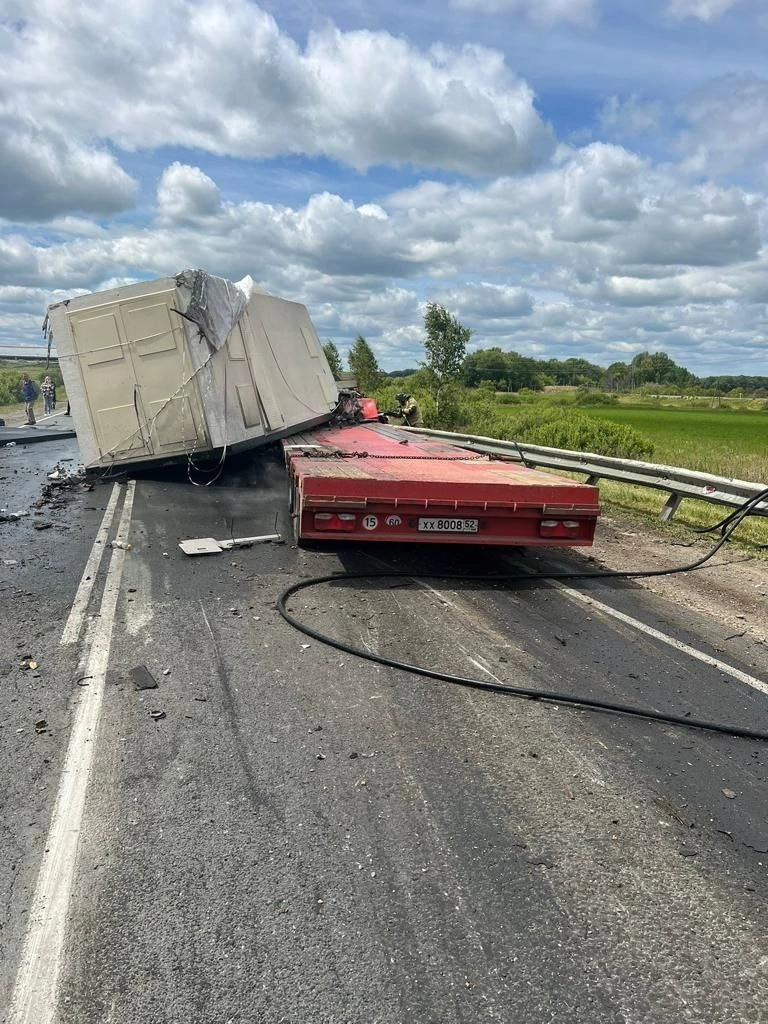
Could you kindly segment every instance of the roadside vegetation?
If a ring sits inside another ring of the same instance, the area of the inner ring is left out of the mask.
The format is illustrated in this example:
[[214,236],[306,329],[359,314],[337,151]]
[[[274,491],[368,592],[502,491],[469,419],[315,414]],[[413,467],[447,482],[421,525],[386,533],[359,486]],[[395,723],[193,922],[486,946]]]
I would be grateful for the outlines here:
[[[495,348],[465,354],[471,333],[441,307],[429,303],[425,317],[425,359],[418,369],[386,375],[379,369],[374,352],[362,336],[358,336],[349,359],[350,370],[364,393],[374,396],[382,410],[396,407],[396,393],[406,391],[418,400],[426,427],[552,447],[645,461],[768,485],[768,376],[731,376],[698,378],[662,353],[640,353],[630,361],[601,368],[583,359],[537,360]],[[632,516],[668,534],[690,535],[690,528],[709,527],[725,516],[731,509],[685,498],[672,521],[665,523],[658,519],[668,493],[601,480],[601,500],[608,511]],[[768,544],[768,520],[754,516],[741,525],[733,543],[748,545],[751,553],[763,558]]]
[[23,404],[21,389],[21,375],[26,372],[39,387],[46,374],[50,376],[56,385],[57,406],[63,400],[66,405],[66,393],[63,385],[63,381],[57,362],[53,359],[47,367],[44,359],[38,362],[23,360],[0,360],[0,415],[5,415],[17,411]]

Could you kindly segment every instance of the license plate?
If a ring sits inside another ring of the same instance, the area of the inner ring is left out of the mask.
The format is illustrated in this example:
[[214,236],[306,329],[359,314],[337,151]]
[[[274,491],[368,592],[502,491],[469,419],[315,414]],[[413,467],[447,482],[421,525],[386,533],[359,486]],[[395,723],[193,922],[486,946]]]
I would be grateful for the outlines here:
[[475,519],[453,518],[420,518],[418,521],[418,530],[422,532],[461,533],[477,533],[479,526],[479,520]]

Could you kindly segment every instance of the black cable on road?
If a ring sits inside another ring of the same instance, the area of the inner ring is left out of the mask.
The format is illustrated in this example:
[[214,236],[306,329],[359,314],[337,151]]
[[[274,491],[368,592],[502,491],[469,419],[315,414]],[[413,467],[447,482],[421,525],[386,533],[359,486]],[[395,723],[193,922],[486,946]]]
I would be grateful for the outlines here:
[[536,701],[584,708],[590,710],[638,718],[764,742],[768,742],[768,732],[697,719],[689,716],[664,713],[631,705],[614,703],[567,693],[515,686],[442,672],[379,655],[331,637],[302,622],[288,610],[287,601],[302,590],[328,583],[339,583],[357,579],[397,578],[500,582],[510,581],[529,582],[554,580],[601,579],[636,579],[678,574],[698,569],[711,559],[758,502],[767,499],[767,488],[745,502],[728,520],[722,536],[702,557],[684,565],[665,569],[614,571],[561,571],[540,573],[484,574],[413,573],[396,570],[383,570],[344,572],[318,576],[296,582],[285,589],[277,599],[277,610],[286,622],[304,634],[326,645],[362,659],[410,673],[477,690],[481,690]]

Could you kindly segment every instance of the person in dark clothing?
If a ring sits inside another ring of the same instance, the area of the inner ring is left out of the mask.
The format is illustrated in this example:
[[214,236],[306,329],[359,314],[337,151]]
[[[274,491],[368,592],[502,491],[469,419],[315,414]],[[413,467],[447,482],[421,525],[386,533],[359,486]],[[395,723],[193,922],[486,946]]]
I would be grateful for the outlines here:
[[34,404],[39,392],[37,387],[27,374],[22,374],[21,381],[21,387],[22,397],[25,406],[26,422],[27,425],[34,425],[36,421],[34,410]]

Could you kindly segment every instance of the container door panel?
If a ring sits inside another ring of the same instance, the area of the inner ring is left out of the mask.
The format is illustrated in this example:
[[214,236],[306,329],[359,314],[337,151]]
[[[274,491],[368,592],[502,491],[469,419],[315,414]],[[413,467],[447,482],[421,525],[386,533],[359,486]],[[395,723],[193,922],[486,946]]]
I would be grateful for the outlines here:
[[188,397],[184,394],[151,401],[148,409],[152,431],[151,442],[154,453],[167,452],[169,448],[177,449],[181,443],[185,450],[193,450],[197,436],[197,429]]
[[133,452],[137,455],[149,454],[146,432],[142,429],[135,386],[133,366],[122,331],[118,305],[114,304],[97,310],[71,311],[68,318],[82,376],[86,384],[85,393],[95,438],[100,454]]
[[232,397],[236,396],[235,408],[240,412],[241,425],[250,431],[262,425],[264,417],[248,359],[245,342],[240,324],[235,324],[229,336],[225,349],[227,356],[225,371],[229,407],[233,406]]
[[153,296],[151,304],[144,298],[123,304],[121,309],[122,321],[137,384],[140,403],[146,419],[152,452],[164,454],[174,450],[183,451],[196,443],[204,444],[204,434],[195,383],[190,380],[192,369],[186,348],[184,330],[180,319],[171,311],[176,302],[175,290],[170,290]]
[[274,362],[267,337],[259,317],[249,309],[250,314],[247,320],[236,326],[238,331],[242,329],[245,333],[245,349],[248,359],[249,384],[252,388],[261,409],[266,432],[278,431],[285,425],[286,420],[280,401],[275,393],[274,381],[277,380],[280,369]]

